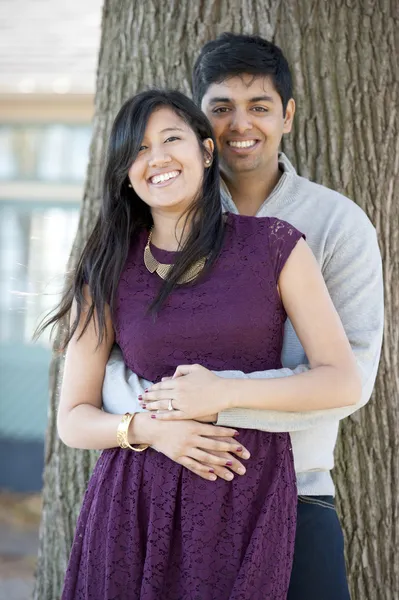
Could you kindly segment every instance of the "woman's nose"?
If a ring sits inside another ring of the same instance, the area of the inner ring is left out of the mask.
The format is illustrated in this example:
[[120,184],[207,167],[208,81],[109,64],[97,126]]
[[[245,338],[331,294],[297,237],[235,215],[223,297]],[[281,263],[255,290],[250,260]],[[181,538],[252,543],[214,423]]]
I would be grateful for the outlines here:
[[165,166],[170,163],[172,159],[170,155],[164,151],[158,150],[156,151],[154,150],[149,159],[149,166],[153,168]]

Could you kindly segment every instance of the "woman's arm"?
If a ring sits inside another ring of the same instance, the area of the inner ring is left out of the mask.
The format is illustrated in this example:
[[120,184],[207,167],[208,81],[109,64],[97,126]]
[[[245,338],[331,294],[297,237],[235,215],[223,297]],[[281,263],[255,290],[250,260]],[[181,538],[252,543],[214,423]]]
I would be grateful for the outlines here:
[[265,409],[283,411],[306,411],[352,405],[358,403],[361,393],[361,382],[354,356],[337,313],[330,298],[318,265],[310,249],[304,241],[300,240],[289,257],[279,277],[278,288],[287,313],[305,350],[311,369],[306,372],[286,378],[255,380],[228,380],[219,378],[209,371],[197,365],[179,367],[176,374],[185,376],[155,385],[144,396],[144,403],[149,410],[166,410],[167,398],[172,397],[175,411],[155,416],[164,419],[196,418],[231,408]]
[[[58,433],[65,444],[76,448],[93,449],[102,449],[116,447],[116,432],[121,419],[121,415],[112,415],[104,413],[101,409],[102,403],[101,392],[107,360],[114,341],[114,334],[108,305],[105,314],[106,332],[103,341],[99,345],[95,322],[96,316],[91,320],[86,330],[79,340],[91,302],[91,298],[88,286],[84,286],[84,294],[86,303],[83,308],[79,325],[67,348],[57,420]],[[144,435],[146,430],[145,423],[139,423],[139,419],[134,418],[130,433],[131,443],[145,443],[138,439],[138,432]],[[76,305],[74,304],[71,311],[71,323],[76,317]]]

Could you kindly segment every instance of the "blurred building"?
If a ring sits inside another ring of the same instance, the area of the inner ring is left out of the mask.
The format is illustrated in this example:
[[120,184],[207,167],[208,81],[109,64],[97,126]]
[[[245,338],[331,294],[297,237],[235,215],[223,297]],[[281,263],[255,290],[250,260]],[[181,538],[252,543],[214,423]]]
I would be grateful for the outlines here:
[[41,317],[56,304],[62,287],[65,266],[76,231],[89,150],[97,58],[100,36],[101,0],[1,0],[0,5],[0,488],[18,491],[33,491],[41,488],[48,394],[48,371],[51,353],[48,335],[36,343],[32,343],[32,334]]

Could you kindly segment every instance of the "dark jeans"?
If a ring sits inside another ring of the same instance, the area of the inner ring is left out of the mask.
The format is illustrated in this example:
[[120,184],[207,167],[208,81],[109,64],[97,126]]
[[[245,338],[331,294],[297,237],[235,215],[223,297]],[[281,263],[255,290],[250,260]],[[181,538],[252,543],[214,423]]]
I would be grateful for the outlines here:
[[298,496],[297,526],[293,567],[287,600],[350,600],[346,574],[344,558],[343,535],[334,504],[334,499],[330,496]]

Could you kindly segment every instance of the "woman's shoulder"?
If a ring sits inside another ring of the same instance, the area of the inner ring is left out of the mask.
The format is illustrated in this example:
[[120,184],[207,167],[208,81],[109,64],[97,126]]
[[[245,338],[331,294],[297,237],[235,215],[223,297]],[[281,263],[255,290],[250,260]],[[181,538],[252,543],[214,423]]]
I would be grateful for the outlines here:
[[238,248],[240,252],[244,252],[248,255],[263,261],[263,257],[268,256],[277,282],[282,269],[286,261],[300,239],[306,237],[291,224],[285,221],[275,217],[252,217],[232,214],[227,217],[232,233],[233,247]]
[[277,217],[266,217],[248,216],[230,213],[226,213],[228,225],[232,228],[236,235],[247,237],[251,235],[265,239],[265,237],[272,241],[273,241],[278,237],[286,236],[288,237],[295,236],[298,232],[302,237],[302,233],[297,230],[293,225]]

